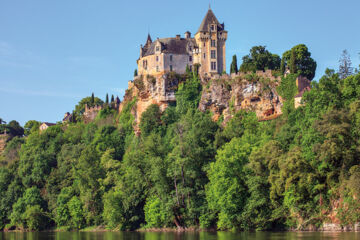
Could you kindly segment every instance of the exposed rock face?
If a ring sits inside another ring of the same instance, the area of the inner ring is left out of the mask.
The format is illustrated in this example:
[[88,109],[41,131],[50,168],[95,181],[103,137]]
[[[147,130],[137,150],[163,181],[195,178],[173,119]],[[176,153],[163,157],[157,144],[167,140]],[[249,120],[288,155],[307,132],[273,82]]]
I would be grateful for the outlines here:
[[0,134],[0,155],[2,154],[6,146],[6,142],[8,138],[8,135],[4,134]]
[[[203,90],[199,106],[200,111],[210,110],[213,114],[213,120],[216,121],[221,117],[223,118],[223,124],[226,124],[236,112],[242,109],[254,111],[260,121],[274,119],[282,114],[283,99],[279,95],[276,90],[281,81],[281,77],[277,76],[273,76],[271,69],[266,71],[258,71],[255,73],[241,73],[229,75],[216,75],[209,78],[202,79]],[[120,104],[119,111],[121,112],[126,105],[136,97],[136,102],[132,109],[132,113],[135,118],[135,131],[139,132],[138,126],[142,113],[152,104],[157,104],[163,112],[170,103],[176,102],[175,93],[179,84],[185,80],[184,76],[173,73],[167,73],[163,75],[152,76],[148,75],[135,77],[133,81],[128,81],[128,89],[125,94],[124,101]],[[311,82],[302,78],[297,80],[299,91],[308,86]]]
[[176,101],[175,96],[175,92],[179,84],[183,80],[181,76],[173,73],[168,73],[163,75],[154,77],[149,75],[135,77],[133,81],[128,81],[128,89],[125,94],[124,101],[120,103],[119,111],[121,112],[126,104],[130,101],[136,97],[136,102],[132,110],[132,114],[134,115],[135,119],[135,132],[139,132],[138,126],[142,113],[152,104],[158,104],[160,108],[163,112],[169,104]]
[[322,227],[322,230],[325,231],[343,231],[342,226],[341,228],[340,224],[336,223],[324,223]]
[[213,120],[217,121],[222,114],[224,118],[223,124],[230,120],[233,114],[241,109],[255,111],[259,120],[267,120],[275,118],[282,114],[281,110],[282,104],[282,98],[277,94],[276,89],[281,79],[278,77],[273,77],[270,70],[266,72],[258,72],[255,74],[239,74],[230,76],[226,75],[209,80],[203,88],[203,91],[199,107],[201,111],[209,110],[214,113]]

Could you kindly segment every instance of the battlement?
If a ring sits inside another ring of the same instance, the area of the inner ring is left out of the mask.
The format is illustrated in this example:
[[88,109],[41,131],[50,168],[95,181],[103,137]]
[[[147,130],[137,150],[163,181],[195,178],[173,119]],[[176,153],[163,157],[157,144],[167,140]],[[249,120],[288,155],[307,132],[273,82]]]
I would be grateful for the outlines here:
[[259,77],[267,78],[271,80],[281,80],[281,77],[275,75],[276,71],[267,69],[268,70],[262,71],[263,70],[258,70],[254,73],[255,72],[243,72],[233,73],[230,75],[232,79],[233,78],[247,78],[245,77],[251,74],[254,74]]
[[83,114],[83,119],[85,123],[88,123],[94,120],[96,117],[98,113],[103,107],[99,105],[94,106],[92,107],[88,107],[86,103],[85,106],[85,112]]

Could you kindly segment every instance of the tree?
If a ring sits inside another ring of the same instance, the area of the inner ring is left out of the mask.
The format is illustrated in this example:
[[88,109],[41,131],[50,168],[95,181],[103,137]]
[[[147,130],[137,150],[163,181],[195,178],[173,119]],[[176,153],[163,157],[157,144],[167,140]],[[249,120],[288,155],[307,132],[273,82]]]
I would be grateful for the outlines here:
[[92,92],[91,99],[91,104],[94,104],[95,102],[94,92],[93,94]]
[[35,132],[38,130],[41,123],[35,120],[30,120],[27,122],[26,123],[24,127],[24,133],[27,137],[30,133]]
[[285,62],[284,58],[281,59],[280,70],[281,74],[284,74],[285,72]]
[[6,124],[6,123],[1,117],[0,120],[0,124]]
[[307,46],[303,44],[300,44],[295,46],[291,49],[283,53],[283,58],[285,65],[285,67],[289,67],[292,74],[293,73],[297,73],[301,75],[306,76],[310,81],[314,78],[317,65],[313,58],[311,58],[311,54],[308,50]]
[[106,97],[106,101],[105,102],[107,106],[109,102],[109,97],[107,92]]
[[344,49],[339,61],[339,69],[338,71],[340,79],[344,79],[353,74],[353,67],[351,67],[352,63],[350,57],[350,56],[346,49]]
[[71,218],[71,226],[77,229],[81,229],[84,223],[84,218],[83,207],[81,202],[78,197],[75,196],[71,198],[67,205],[69,205],[66,207],[68,207]]
[[250,49],[250,54],[243,57],[243,62],[240,67],[240,71],[243,72],[253,71],[260,70],[267,70],[265,69],[278,70],[280,67],[280,62],[281,60],[279,56],[275,54],[270,53],[266,48],[265,46],[255,46]]
[[8,131],[8,132],[12,137],[19,136],[20,136],[20,137],[24,135],[24,130],[17,121],[13,120],[9,122],[6,127],[7,127]]
[[26,222],[26,224],[29,230],[41,230],[46,229],[47,225],[49,225],[49,220],[46,214],[42,208],[38,205],[32,205],[28,206],[27,206],[24,214],[24,218]]
[[114,103],[114,95],[112,95],[111,98],[111,103]]
[[295,51],[294,47],[292,50],[291,48],[290,64],[290,73],[295,74],[297,73],[296,62],[296,58]]
[[232,62],[230,66],[230,73],[237,73],[238,71],[237,60],[237,56],[235,55],[233,55]]
[[147,108],[145,112],[143,112],[141,116],[140,127],[142,135],[145,136],[149,135],[152,131],[157,130],[157,129],[161,124],[161,119],[160,121],[161,114],[159,106],[156,104],[152,104]]
[[138,76],[138,72],[136,68],[134,71],[134,77]]

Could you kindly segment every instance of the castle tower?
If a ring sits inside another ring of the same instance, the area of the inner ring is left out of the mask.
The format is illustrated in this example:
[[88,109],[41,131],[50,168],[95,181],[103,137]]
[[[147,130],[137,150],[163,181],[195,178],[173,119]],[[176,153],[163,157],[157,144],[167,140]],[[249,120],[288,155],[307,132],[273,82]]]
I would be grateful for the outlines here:
[[196,42],[199,48],[199,53],[197,58],[197,62],[201,65],[199,70],[200,76],[205,76],[218,73],[220,74],[226,70],[225,51],[225,43],[227,39],[227,31],[225,31],[224,23],[220,24],[216,17],[210,8],[209,8],[195,36]]

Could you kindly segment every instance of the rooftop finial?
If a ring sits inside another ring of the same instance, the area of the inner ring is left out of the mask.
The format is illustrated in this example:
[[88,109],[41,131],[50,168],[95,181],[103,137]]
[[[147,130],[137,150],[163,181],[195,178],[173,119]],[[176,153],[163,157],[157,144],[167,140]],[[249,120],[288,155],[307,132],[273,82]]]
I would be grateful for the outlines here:
[[209,1],[209,11],[211,9],[211,5]]

